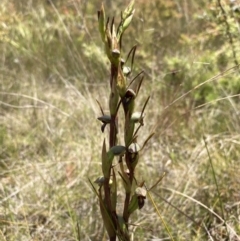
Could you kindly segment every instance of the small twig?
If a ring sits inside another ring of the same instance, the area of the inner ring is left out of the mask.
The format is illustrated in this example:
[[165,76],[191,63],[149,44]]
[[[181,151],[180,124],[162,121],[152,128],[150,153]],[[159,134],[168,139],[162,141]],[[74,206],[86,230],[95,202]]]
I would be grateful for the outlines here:
[[230,30],[230,26],[228,22],[228,19],[227,14],[223,7],[221,3],[221,0],[217,0],[219,8],[220,8],[224,21],[224,23],[226,27],[226,33],[228,37],[231,48],[234,61],[235,65],[238,66],[239,64],[237,59],[236,52],[234,44],[232,35]]

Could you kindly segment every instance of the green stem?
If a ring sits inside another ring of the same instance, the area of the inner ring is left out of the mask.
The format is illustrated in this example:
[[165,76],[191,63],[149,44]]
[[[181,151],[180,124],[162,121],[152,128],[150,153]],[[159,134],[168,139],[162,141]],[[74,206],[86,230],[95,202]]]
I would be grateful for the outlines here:
[[[131,195],[131,191],[130,192],[126,192],[125,196],[124,207],[123,214],[123,218],[126,224],[127,229],[128,231],[128,226],[129,216],[128,209],[130,201]],[[130,155],[132,154],[127,151],[125,155],[125,158],[126,164],[128,168],[129,172],[129,180],[131,188],[129,189],[132,190],[132,186],[134,178],[134,171],[130,163]]]

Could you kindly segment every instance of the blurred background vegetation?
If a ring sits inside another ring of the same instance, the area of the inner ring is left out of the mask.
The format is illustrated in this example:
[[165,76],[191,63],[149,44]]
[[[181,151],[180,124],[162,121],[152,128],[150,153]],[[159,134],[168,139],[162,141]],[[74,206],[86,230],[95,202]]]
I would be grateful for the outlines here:
[[[90,187],[87,177],[94,181],[101,172],[99,157],[103,138],[97,118],[100,113],[96,99],[107,109],[109,66],[98,31],[97,14],[101,0],[2,0],[0,4],[0,145],[0,240],[106,240],[97,204],[97,199]],[[142,135],[147,136],[152,130],[156,133],[142,158],[140,175],[149,187],[153,185],[165,171],[166,175],[153,193],[154,199],[171,231],[175,240],[240,240],[235,233],[240,233],[239,206],[240,195],[239,190],[240,124],[239,109],[240,79],[238,65],[239,61],[240,5],[239,1],[215,0],[182,0],[150,1],[136,0],[136,11],[132,24],[124,36],[123,53],[125,59],[132,45],[138,45],[134,68],[135,73],[141,70],[145,70],[144,94],[138,100],[143,104],[149,94],[151,98],[147,113],[146,122]],[[143,210],[137,214],[133,222],[137,225],[132,227],[136,240],[162,240],[169,237],[149,200]],[[108,17],[116,16],[116,23],[120,20],[120,13],[129,2],[105,0],[104,4]]]

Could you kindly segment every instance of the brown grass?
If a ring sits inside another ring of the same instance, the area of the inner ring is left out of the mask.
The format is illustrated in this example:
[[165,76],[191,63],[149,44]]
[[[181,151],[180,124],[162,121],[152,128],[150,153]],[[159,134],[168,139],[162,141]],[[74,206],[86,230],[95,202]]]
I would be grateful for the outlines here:
[[[8,241],[23,240],[69,240],[108,240],[103,228],[98,205],[98,199],[89,185],[88,178],[94,181],[101,173],[101,148],[104,135],[100,131],[100,124],[96,119],[100,113],[96,100],[100,100],[105,110],[108,105],[106,90],[108,88],[107,63],[103,67],[102,60],[97,60],[98,53],[102,48],[96,28],[97,20],[94,14],[98,7],[96,0],[92,4],[83,3],[73,7],[80,16],[65,15],[57,8],[49,15],[39,0],[37,9],[28,6],[16,8],[13,2],[3,1],[0,33],[5,36],[1,44],[0,109],[0,240]],[[141,107],[149,94],[152,94],[146,114],[146,125],[141,131],[142,143],[153,129],[156,133],[147,146],[141,158],[137,175],[140,180],[144,180],[149,188],[165,173],[163,179],[151,192],[154,201],[175,240],[239,240],[239,177],[240,173],[238,165],[240,153],[239,130],[239,97],[231,98],[232,93],[224,89],[218,97],[200,108],[196,105],[193,94],[197,91],[192,88],[191,94],[178,98],[187,93],[182,85],[178,86],[164,84],[163,78],[166,73],[162,67],[162,62],[153,62],[164,52],[155,52],[150,44],[151,36],[147,36],[139,51],[139,64],[136,69],[145,68],[147,76],[143,86],[144,92],[139,96],[137,109]],[[160,240],[170,238],[149,198],[143,209],[135,214],[131,221],[135,240]],[[136,23],[138,36],[142,29],[154,28],[148,24],[148,18],[144,19],[146,26],[139,25],[142,5],[137,3]],[[226,76],[230,80],[236,80],[235,69]],[[218,85],[224,76],[211,83],[217,89],[221,89]],[[192,51],[185,51],[185,60],[192,59]],[[214,67],[210,77],[216,76],[219,72]],[[75,16],[83,28],[76,27]],[[214,173],[220,193],[219,197],[214,179]],[[173,55],[170,44],[166,52]],[[58,31],[57,35],[52,35],[50,29]],[[46,14],[47,18],[38,15],[41,11]],[[22,34],[29,29],[30,35]],[[36,40],[32,37],[32,33],[36,34]],[[157,20],[149,19],[150,24]],[[96,52],[90,53],[94,46]],[[214,170],[210,166],[210,157]],[[83,9],[85,16],[81,18]],[[113,9],[119,6],[114,4]],[[45,43],[43,38],[45,32]]]

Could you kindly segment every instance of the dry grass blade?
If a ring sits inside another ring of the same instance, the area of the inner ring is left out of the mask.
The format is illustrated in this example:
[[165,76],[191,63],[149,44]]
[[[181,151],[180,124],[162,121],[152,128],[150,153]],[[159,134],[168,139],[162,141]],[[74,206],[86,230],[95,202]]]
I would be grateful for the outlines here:
[[173,241],[174,241],[174,239],[167,224],[163,218],[157,206],[152,197],[151,193],[148,191],[147,190],[147,194],[149,198],[157,213],[157,214],[161,221],[168,234],[170,239]]
[[177,98],[173,101],[167,106],[163,109],[165,110],[169,108],[171,106],[178,102],[183,98],[184,98],[191,93],[207,83],[211,82],[220,78],[226,75],[231,73],[231,71],[233,71],[239,67],[240,66],[234,66],[218,74],[203,82],[197,85],[193,88],[179,97]]
[[[188,195],[177,191],[166,187],[162,187],[160,188],[171,192],[175,194],[177,194],[186,198],[199,205],[204,208],[210,213],[216,217],[217,219],[223,223],[225,223],[225,220],[215,212],[204,204],[200,202],[192,197]],[[240,240],[240,237],[236,232],[230,225],[226,223],[226,225],[230,233],[234,234],[234,236]]]

